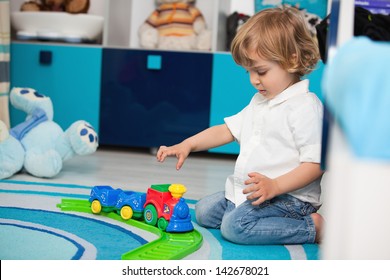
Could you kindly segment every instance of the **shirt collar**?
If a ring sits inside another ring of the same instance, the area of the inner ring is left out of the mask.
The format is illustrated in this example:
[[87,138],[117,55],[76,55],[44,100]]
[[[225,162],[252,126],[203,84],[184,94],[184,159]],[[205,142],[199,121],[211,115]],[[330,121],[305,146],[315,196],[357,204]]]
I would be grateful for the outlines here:
[[307,79],[300,81],[289,87],[275,97],[273,99],[269,100],[260,94],[261,93],[256,94],[256,100],[257,104],[266,103],[267,101],[269,106],[273,106],[281,103],[291,98],[300,94],[307,93],[309,92],[309,81],[310,80]]

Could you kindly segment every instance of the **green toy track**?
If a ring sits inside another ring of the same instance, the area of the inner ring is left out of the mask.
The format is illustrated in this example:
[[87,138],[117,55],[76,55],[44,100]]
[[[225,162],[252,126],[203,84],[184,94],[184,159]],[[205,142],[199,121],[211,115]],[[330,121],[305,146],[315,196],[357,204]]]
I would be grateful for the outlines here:
[[[120,257],[124,260],[172,260],[181,259],[186,256],[197,250],[201,247],[203,240],[202,235],[195,228],[193,231],[184,233],[169,233],[162,231],[156,227],[147,224],[141,221],[130,219],[126,221],[121,218],[122,217],[114,212],[105,213],[107,212],[102,212],[99,214],[128,224],[150,232],[157,235],[157,239],[133,250],[125,253]],[[90,206],[90,202],[86,200],[68,199],[62,199],[60,204],[56,206],[63,211],[72,211],[88,213],[92,213]]]

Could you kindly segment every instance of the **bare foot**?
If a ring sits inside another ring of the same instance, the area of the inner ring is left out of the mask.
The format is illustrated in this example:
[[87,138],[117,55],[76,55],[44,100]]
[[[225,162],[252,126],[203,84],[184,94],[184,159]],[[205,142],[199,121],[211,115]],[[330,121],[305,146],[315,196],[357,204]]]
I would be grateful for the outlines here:
[[312,215],[311,213],[311,218],[312,218],[314,223],[316,232],[315,243],[316,243],[320,244],[322,241],[323,227],[324,223],[324,219],[321,215],[317,213],[313,213]]

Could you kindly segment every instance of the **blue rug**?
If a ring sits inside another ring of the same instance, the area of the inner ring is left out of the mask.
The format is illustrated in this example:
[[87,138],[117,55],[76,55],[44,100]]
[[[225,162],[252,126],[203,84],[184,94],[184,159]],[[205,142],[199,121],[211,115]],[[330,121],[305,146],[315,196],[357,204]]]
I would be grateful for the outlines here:
[[[119,260],[121,255],[156,239],[156,235],[149,232],[103,216],[86,213],[70,212],[63,212],[56,206],[64,198],[88,200],[92,186],[88,186],[7,180],[0,180],[0,260],[7,260],[59,260],[82,259]],[[210,230],[200,227],[194,222],[194,226],[203,236],[203,243],[201,248],[185,257],[185,259],[240,260],[280,260],[301,259],[318,260],[320,251],[318,245],[312,244],[281,246],[283,245],[263,246],[238,245],[227,241],[222,238],[219,230]],[[188,204],[192,209],[196,201],[186,198]]]

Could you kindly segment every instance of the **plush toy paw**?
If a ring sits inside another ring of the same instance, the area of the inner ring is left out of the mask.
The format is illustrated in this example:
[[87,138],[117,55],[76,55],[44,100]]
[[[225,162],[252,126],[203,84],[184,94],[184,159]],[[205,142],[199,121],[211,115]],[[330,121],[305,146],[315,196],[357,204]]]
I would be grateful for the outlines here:
[[199,50],[209,50],[211,47],[211,39],[212,35],[210,30],[203,30],[198,36],[195,48]]
[[9,132],[7,127],[4,122],[3,123],[0,119],[0,142],[1,142],[8,138],[9,136]]
[[152,28],[150,25],[144,23],[140,28],[139,30],[140,44],[142,47],[152,49],[157,47],[158,42],[159,38],[159,34],[157,30],[157,29]]
[[72,147],[75,153],[79,155],[86,155],[91,154],[95,152],[98,146],[98,137],[96,132],[92,126],[88,122],[84,121],[77,121],[70,126],[67,130],[66,133],[69,138]]
[[23,147],[20,142],[10,135],[7,126],[0,120],[0,179],[8,178],[17,172],[21,170],[23,166],[24,156],[24,151]]
[[53,120],[53,106],[50,98],[39,93],[34,89],[30,88],[26,88],[14,87],[10,93],[10,99],[11,103],[15,108],[23,111],[27,113],[28,117],[33,114],[34,110],[38,108],[42,109],[46,114],[48,120]]

